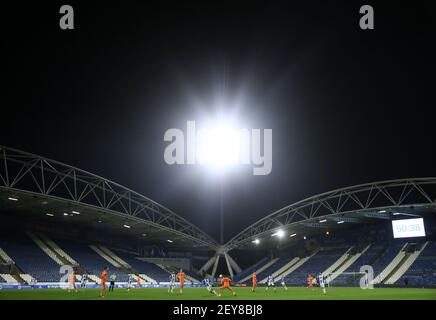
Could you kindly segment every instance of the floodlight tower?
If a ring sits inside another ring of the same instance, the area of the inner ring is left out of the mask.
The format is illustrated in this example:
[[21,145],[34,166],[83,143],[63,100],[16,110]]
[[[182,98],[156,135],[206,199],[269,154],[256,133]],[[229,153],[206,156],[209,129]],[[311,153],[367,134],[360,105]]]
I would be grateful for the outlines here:
[[232,127],[231,121],[226,121],[221,118],[216,121],[208,128],[202,130],[198,138],[201,141],[196,150],[199,163],[205,166],[219,182],[219,196],[220,242],[221,246],[217,250],[215,254],[199,271],[208,271],[213,265],[212,272],[212,276],[215,276],[220,258],[224,257],[230,276],[233,276],[233,269],[237,272],[242,271],[236,263],[228,254],[224,247],[224,198],[225,178],[232,167],[238,163],[240,157],[241,143],[240,134],[239,130]]

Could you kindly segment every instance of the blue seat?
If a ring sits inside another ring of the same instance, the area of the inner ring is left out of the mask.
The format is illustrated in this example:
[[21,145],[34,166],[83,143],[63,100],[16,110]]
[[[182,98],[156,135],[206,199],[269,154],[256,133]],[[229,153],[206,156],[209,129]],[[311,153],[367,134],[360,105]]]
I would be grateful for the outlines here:
[[23,273],[29,274],[40,282],[58,282],[63,274],[60,274],[60,266],[55,262],[32,241],[28,236],[23,234],[20,237],[16,236],[3,236],[0,240],[0,245],[15,262],[16,266],[23,271]]

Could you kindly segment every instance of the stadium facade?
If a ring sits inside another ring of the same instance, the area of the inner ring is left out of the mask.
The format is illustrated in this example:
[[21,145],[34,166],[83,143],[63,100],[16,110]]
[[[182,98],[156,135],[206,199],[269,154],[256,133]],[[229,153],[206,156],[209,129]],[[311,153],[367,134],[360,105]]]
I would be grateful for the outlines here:
[[[107,264],[122,286],[131,275],[143,286],[167,285],[170,273],[182,268],[187,272],[187,280],[193,285],[199,285],[201,279],[207,275],[215,278],[218,270],[226,270],[239,285],[249,285],[252,272],[257,272],[260,284],[265,283],[268,275],[284,280],[288,285],[305,286],[307,274],[324,274],[330,285],[345,286],[358,285],[362,266],[369,265],[374,271],[373,284],[383,286],[406,286],[429,287],[436,285],[436,178],[416,178],[376,182],[334,190],[299,201],[268,215],[242,231],[224,244],[220,244],[206,233],[179,215],[162,205],[136,192],[104,178],[59,162],[18,150],[0,146],[0,284],[2,288],[31,285],[52,286],[61,283],[60,267],[71,265],[79,276],[89,274],[90,284],[98,283],[101,270]],[[423,218],[424,235],[393,238],[392,221],[403,221]]]

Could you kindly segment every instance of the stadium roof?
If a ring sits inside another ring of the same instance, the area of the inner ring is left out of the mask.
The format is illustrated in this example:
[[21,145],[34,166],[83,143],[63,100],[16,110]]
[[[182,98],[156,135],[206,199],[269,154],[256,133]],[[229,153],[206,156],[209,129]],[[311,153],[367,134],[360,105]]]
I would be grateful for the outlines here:
[[[109,180],[74,167],[49,159],[14,149],[0,146],[0,213],[2,217],[32,223],[36,222],[55,226],[62,225],[84,227],[101,230],[114,235],[125,235],[155,244],[165,244],[177,249],[219,250],[219,244],[211,237],[197,227],[169,209],[138,193]],[[305,235],[337,230],[361,223],[415,216],[420,216],[436,213],[436,177],[404,179],[376,182],[339,189],[313,196],[287,206],[266,216],[242,231],[225,244],[222,249],[227,252],[236,248],[245,248],[253,246],[252,242],[258,239],[266,247],[278,244],[276,236],[280,230],[284,232],[283,241],[290,238],[299,239]]]
[[110,231],[115,234],[124,233],[143,239],[143,237],[157,244],[170,242],[176,248],[193,248],[211,250],[215,250],[218,245],[215,240],[197,227],[169,209],[154,201],[136,192],[109,180],[74,167],[46,158],[11,148],[0,146],[0,208],[1,214],[10,217],[16,217],[21,214],[30,220],[43,222],[48,221],[54,222],[80,224]]
[[436,214],[436,177],[416,178],[384,181],[358,185],[339,189],[313,196],[287,206],[266,216],[242,231],[226,243],[225,250],[229,251],[233,249],[256,245],[253,241],[257,241],[266,245],[277,244],[278,231],[282,232],[281,238],[287,239],[291,237],[297,239],[309,234],[324,232],[346,227],[355,224],[380,220],[388,220],[421,216],[429,214]]

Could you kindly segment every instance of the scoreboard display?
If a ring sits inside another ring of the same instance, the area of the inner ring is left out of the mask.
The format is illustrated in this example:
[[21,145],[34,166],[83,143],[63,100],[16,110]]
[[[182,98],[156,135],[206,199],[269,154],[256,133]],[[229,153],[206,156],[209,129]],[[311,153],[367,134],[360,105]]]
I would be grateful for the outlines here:
[[425,237],[425,230],[423,218],[416,218],[412,219],[392,220],[393,234],[394,238],[402,238],[421,237]]

